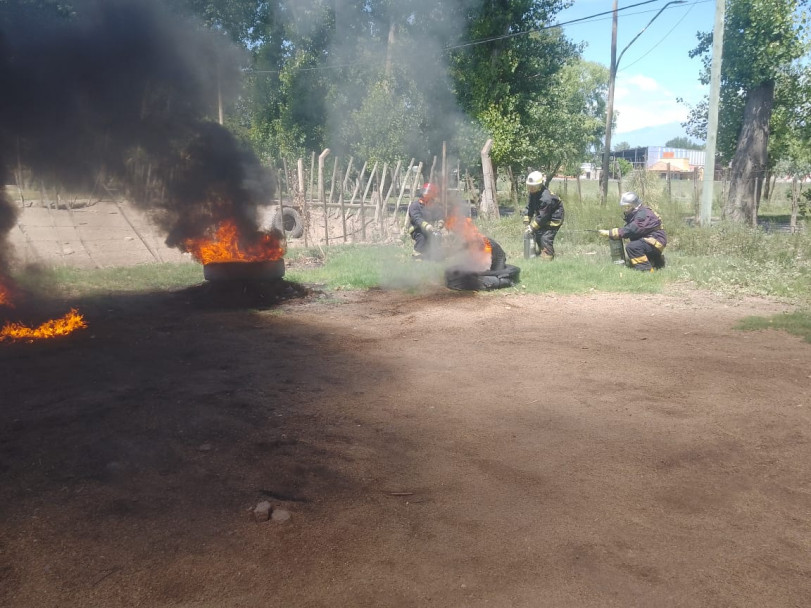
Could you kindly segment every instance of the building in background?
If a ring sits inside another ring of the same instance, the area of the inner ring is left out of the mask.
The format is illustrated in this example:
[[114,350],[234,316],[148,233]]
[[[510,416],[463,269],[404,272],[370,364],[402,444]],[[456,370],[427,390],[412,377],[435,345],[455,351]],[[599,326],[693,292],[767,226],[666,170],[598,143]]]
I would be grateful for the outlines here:
[[705,162],[705,151],[657,146],[631,148],[611,153],[614,158],[622,158],[632,163],[635,169],[645,169],[666,178],[669,170],[671,179],[691,178],[697,173],[701,178]]

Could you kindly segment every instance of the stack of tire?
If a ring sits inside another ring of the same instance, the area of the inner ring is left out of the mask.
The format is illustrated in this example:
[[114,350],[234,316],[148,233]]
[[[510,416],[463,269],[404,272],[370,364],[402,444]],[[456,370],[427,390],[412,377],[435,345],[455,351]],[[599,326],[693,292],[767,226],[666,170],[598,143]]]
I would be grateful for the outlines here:
[[461,267],[453,267],[446,269],[445,274],[446,286],[451,289],[469,291],[491,290],[515,286],[519,279],[520,268],[506,263],[506,255],[502,247],[492,239],[488,239],[492,248],[492,255],[490,269],[485,271],[474,271]]

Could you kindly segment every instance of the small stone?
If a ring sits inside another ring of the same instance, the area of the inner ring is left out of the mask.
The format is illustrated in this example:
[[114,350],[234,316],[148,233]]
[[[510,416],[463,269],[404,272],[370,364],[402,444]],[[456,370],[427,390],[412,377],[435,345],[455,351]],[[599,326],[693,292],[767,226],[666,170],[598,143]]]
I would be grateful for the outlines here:
[[270,520],[272,507],[270,501],[262,501],[254,508],[253,512],[255,520],[261,522]]
[[197,449],[202,452],[207,452],[212,450],[212,446],[210,443],[206,443],[201,445]]
[[271,517],[273,521],[278,522],[283,522],[289,520],[291,516],[290,512],[284,509],[273,509]]

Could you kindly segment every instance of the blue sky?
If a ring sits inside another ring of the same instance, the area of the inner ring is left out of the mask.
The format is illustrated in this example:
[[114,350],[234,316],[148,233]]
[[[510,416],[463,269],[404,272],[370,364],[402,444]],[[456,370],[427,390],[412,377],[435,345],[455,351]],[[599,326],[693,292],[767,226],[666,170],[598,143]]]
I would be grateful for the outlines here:
[[[696,32],[712,30],[715,10],[715,0],[688,0],[683,4],[670,4],[628,48],[620,60],[615,87],[614,111],[619,113],[611,144],[626,141],[633,146],[662,145],[669,139],[686,135],[680,124],[687,119],[688,107],[675,101],[678,96],[693,104],[708,93],[708,86],[701,85],[698,80],[701,64],[699,59],[690,59],[687,53],[697,45]],[[565,35],[575,42],[587,42],[584,59],[610,66],[613,0],[575,0],[574,5],[557,15],[557,24],[605,12],[609,14],[563,27]],[[617,55],[623,50],[669,0],[660,0],[631,8],[644,0],[621,0],[618,4]]]

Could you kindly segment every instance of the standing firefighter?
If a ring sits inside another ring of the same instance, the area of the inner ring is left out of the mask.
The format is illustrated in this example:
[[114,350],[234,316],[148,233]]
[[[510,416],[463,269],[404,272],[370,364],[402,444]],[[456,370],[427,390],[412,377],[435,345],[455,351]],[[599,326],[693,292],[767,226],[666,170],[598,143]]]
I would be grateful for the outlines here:
[[410,224],[408,231],[414,242],[414,258],[435,260],[441,258],[441,235],[440,231],[443,226],[442,211],[435,204],[438,194],[438,187],[432,183],[425,183],[422,188],[420,196],[409,205],[408,212]]
[[621,196],[620,203],[626,225],[621,228],[615,228],[608,230],[599,230],[600,234],[613,240],[630,239],[625,249],[628,262],[633,269],[647,272],[665,267],[665,259],[663,254],[667,241],[661,218],[650,208],[642,204],[636,193],[632,192],[626,192]]
[[528,204],[524,211],[525,237],[525,257],[538,257],[550,260],[554,259],[554,242],[556,235],[564,220],[564,208],[561,199],[546,187],[546,178],[541,172],[535,171],[527,175]]

